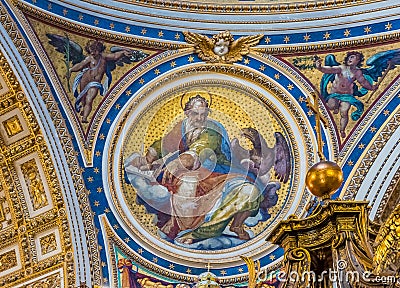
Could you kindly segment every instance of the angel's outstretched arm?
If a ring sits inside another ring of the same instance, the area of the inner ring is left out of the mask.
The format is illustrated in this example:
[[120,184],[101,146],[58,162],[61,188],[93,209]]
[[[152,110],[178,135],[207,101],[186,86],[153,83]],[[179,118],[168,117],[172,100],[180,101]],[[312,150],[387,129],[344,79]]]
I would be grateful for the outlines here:
[[88,66],[90,63],[90,58],[88,57],[86,58],[82,61],[76,64],[70,68],[70,72],[75,72],[80,71],[84,68]]
[[322,65],[321,61],[323,60],[319,59],[315,61],[315,65],[316,69],[324,73],[331,74],[337,74],[341,73],[341,67],[339,66],[326,66]]
[[103,53],[103,57],[108,61],[116,61],[125,56],[130,57],[132,55],[132,51],[128,49],[124,49],[117,52],[111,53]]

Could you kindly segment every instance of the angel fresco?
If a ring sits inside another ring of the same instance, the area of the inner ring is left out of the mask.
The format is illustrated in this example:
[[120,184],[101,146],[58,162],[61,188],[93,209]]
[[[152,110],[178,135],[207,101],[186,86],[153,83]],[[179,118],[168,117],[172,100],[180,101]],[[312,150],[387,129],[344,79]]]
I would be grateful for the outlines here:
[[[89,40],[85,47],[86,57],[81,46],[77,43],[69,39],[68,35],[64,36],[53,34],[46,34],[49,39],[49,43],[55,47],[57,51],[64,54],[64,58],[67,68],[67,73],[66,77],[68,82],[68,89],[70,92],[70,81],[71,73],[75,72],[79,72],[74,79],[72,93],[73,91],[75,99],[74,108],[82,117],[82,123],[88,123],[88,117],[92,109],[93,102],[95,98],[99,93],[103,96],[107,93],[112,80],[112,72],[117,66],[121,66],[142,60],[149,55],[139,50],[134,50],[116,46],[110,47],[110,53],[104,52],[106,48],[103,42],[98,40]],[[70,68],[70,62],[74,65]]]
[[[320,85],[321,95],[327,106],[335,114],[340,113],[340,124],[339,122],[340,136],[346,138],[346,130],[349,120],[349,112],[352,105],[357,109],[351,113],[351,119],[356,122],[361,116],[364,110],[364,103],[357,98],[362,97],[370,91],[375,91],[388,71],[396,67],[400,62],[400,50],[396,49],[378,53],[370,57],[366,62],[369,68],[361,68],[364,56],[361,52],[355,51],[348,51],[344,60],[343,65],[337,62],[334,55],[330,54],[326,56],[324,65],[322,65],[322,60],[316,56],[315,61],[315,68],[324,73],[321,80]],[[327,88],[331,82],[330,90]],[[357,83],[363,87],[358,87]],[[367,102],[371,97],[370,95]]]
[[183,32],[188,43],[193,44],[196,50],[195,51],[203,61],[214,62],[231,63],[242,60],[243,55],[247,55],[250,51],[250,47],[257,45],[263,35],[254,35],[238,38],[240,39],[235,40],[229,31],[225,31],[219,33],[211,38],[203,35],[191,32]]
[[145,205],[148,211],[157,215],[157,226],[162,237],[178,245],[193,249],[216,249],[229,248],[243,243],[253,237],[245,228],[245,224],[251,227],[270,218],[268,209],[276,205],[278,198],[277,191],[281,186],[279,181],[270,181],[270,171],[273,166],[278,179],[285,183],[289,181],[290,167],[290,150],[282,133],[275,133],[276,143],[274,147],[269,147],[257,130],[250,127],[242,129],[243,136],[252,141],[254,149],[248,150],[241,147],[237,138],[230,140],[224,125],[209,117],[210,110],[208,100],[198,94],[189,98],[183,108],[185,117],[160,139],[154,142],[143,156],[136,152],[125,159],[124,164],[128,179],[136,189],[140,203]]

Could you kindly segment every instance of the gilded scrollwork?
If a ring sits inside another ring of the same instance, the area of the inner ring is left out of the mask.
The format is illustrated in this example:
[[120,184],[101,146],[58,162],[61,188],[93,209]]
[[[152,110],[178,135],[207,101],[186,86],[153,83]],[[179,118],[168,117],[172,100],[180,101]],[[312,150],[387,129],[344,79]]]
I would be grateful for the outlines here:
[[[43,139],[42,133],[33,110],[29,103],[4,56],[0,54],[0,68],[1,77],[5,78],[10,92],[1,96],[0,103],[0,113],[2,129],[2,136],[8,137],[9,141],[0,141],[2,153],[0,157],[1,166],[0,173],[0,182],[1,186],[0,197],[1,214],[0,249],[0,287],[16,287],[16,282],[21,283],[37,277],[49,271],[61,268],[68,277],[65,283],[75,283],[74,264],[73,256],[69,258],[65,256],[72,251],[70,230],[61,188],[47,144]],[[41,231],[45,231],[49,227],[59,227],[62,247],[57,246],[56,236],[53,232],[43,236],[38,240],[41,244],[36,247],[33,242],[34,236]],[[27,287],[55,287],[56,278],[50,277],[47,281],[42,280]],[[37,258],[38,246],[42,255],[51,255],[52,257]],[[28,212],[31,204],[33,214]],[[17,229],[9,229],[10,226]]]
[[[303,248],[289,248],[285,254],[283,262],[284,267],[284,271],[296,271],[293,273],[299,273],[296,275],[303,275],[305,271],[310,271],[311,265],[311,257],[310,253],[307,249]],[[291,280],[286,287],[300,288],[301,287],[308,287],[309,283],[309,279],[305,278],[297,277],[294,283]]]
[[301,247],[305,247],[305,248],[314,246],[325,242],[329,239],[335,234],[333,225],[330,223],[320,230],[313,230],[309,231],[306,233],[299,233],[299,237],[298,240],[301,245]]
[[62,279],[60,274],[58,273],[46,277],[46,278],[34,281],[34,282],[29,284],[24,288],[56,288],[61,287],[62,283]]
[[53,251],[57,249],[56,235],[53,233],[50,234],[40,238],[39,241],[40,241],[41,253],[44,255]]
[[11,250],[1,254],[0,255],[0,272],[3,272],[16,266],[17,266],[17,257],[16,252],[15,250]]
[[[297,271],[302,277],[306,273],[314,274],[323,271],[341,271],[341,273],[356,273],[360,275],[369,275],[366,277],[338,279],[338,283],[345,281],[355,287],[382,287],[382,283],[370,280],[379,275],[389,275],[378,266],[381,262],[383,254],[388,255],[386,264],[391,263],[394,254],[399,259],[398,254],[393,253],[397,248],[393,244],[399,241],[392,237],[396,232],[396,226],[391,222],[386,225],[387,229],[382,229],[380,233],[381,237],[376,239],[376,243],[380,243],[381,254],[375,257],[373,263],[373,253],[368,238],[368,209],[366,201],[335,201],[330,200],[325,204],[318,207],[313,214],[305,219],[290,219],[286,221],[291,227],[280,225],[275,229],[276,234],[268,238],[276,244],[280,244],[285,250],[286,271]],[[315,241],[304,251],[304,242],[298,235],[310,232],[322,234],[327,232],[331,237],[325,237],[324,241]],[[304,255],[308,253],[311,265],[297,270],[296,264],[304,259]],[[298,279],[293,283],[283,283],[283,287],[306,287],[306,283],[299,283]],[[313,220],[315,216],[325,221],[307,221],[307,218]],[[318,281],[327,280],[323,274],[319,274]],[[312,278],[311,287],[316,287],[316,278]],[[300,249],[304,253],[292,253]],[[395,220],[398,211],[392,215]],[[388,237],[389,231],[395,231]],[[326,230],[329,225],[333,228]],[[297,225],[299,221],[304,225]],[[374,262],[375,270],[372,270]],[[389,251],[384,249],[394,249]],[[331,287],[330,283],[327,287]]]
[[379,273],[384,272],[387,270],[390,270],[397,265],[398,268],[400,261],[400,220],[400,205],[398,205],[387,220],[381,227],[375,241],[375,250],[374,261],[373,263],[375,272]]

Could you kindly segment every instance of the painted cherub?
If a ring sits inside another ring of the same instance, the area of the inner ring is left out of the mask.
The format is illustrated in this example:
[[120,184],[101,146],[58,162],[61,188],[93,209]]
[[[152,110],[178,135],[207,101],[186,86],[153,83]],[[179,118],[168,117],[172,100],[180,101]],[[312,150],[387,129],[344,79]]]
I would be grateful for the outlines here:
[[222,32],[218,34],[213,36],[213,39],[215,43],[214,46],[213,50],[215,54],[221,57],[223,57],[229,52],[230,44],[234,42],[234,40],[233,36],[229,33],[225,32]]
[[[133,54],[129,49],[125,49],[112,53],[104,53],[105,47],[101,41],[95,40],[89,40],[85,46],[85,50],[89,55],[82,61],[76,64],[69,69],[69,74],[72,72],[81,72],[74,78],[73,89],[73,93],[76,98],[75,103],[75,108],[78,113],[82,109],[81,114],[83,123],[88,123],[88,117],[92,109],[94,98],[99,94],[104,95],[107,91],[107,87],[109,83],[102,84],[101,82],[104,76],[107,72],[107,66],[109,61],[117,61],[124,57],[129,57]],[[78,84],[79,86],[79,92],[78,89]]]
[[[86,57],[81,46],[68,38],[68,36],[64,36],[53,34],[46,34],[50,40],[49,43],[55,47],[58,52],[64,53],[65,62],[67,67],[67,71],[68,87],[70,77],[72,72],[79,72],[75,77],[73,84],[73,93],[76,98],[74,104],[75,110],[81,114],[82,118],[82,123],[88,123],[88,117],[92,109],[94,99],[100,93],[102,96],[106,94],[111,83],[112,77],[111,73],[117,66],[121,66],[142,60],[149,55],[139,50],[134,50],[127,48],[119,47],[115,46],[111,47],[110,52],[105,52],[106,47],[102,41],[98,40],[89,40],[85,47]],[[69,66],[72,61],[72,67]],[[104,75],[106,77],[103,82]]]
[[[357,109],[351,113],[351,119],[354,121],[358,120],[364,111],[364,103],[357,98],[366,95],[368,91],[375,91],[386,74],[388,70],[395,68],[400,62],[400,50],[390,50],[375,54],[368,59],[366,63],[370,68],[362,68],[362,64],[364,60],[364,56],[361,52],[355,51],[348,51],[342,64],[338,63],[332,54],[326,56],[324,65],[322,65],[322,59],[315,57],[315,65],[316,69],[324,73],[320,83],[321,91],[321,95],[327,106],[335,114],[340,113],[340,124],[339,122],[340,136],[346,138],[346,130],[349,120],[349,112],[352,105]],[[331,82],[330,89],[327,87]],[[358,84],[362,86],[359,90]]]

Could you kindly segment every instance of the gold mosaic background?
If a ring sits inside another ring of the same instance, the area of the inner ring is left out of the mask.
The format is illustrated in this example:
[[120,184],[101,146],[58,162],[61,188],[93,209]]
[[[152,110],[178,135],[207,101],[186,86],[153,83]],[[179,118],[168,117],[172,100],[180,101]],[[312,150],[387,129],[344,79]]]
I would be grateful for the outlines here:
[[[155,99],[150,106],[136,118],[129,129],[124,147],[123,154],[124,159],[134,152],[145,151],[155,141],[161,138],[178,122],[184,118],[181,102],[184,104],[191,95],[199,93],[211,103],[211,111],[209,118],[216,120],[224,125],[229,135],[230,141],[235,137],[239,139],[242,146],[248,149],[252,148],[250,143],[242,136],[240,136],[240,129],[247,127],[255,127],[263,136],[271,148],[275,143],[274,132],[280,132],[286,134],[276,117],[262,101],[244,92],[225,85],[211,85],[204,87],[192,87],[189,92],[185,91],[178,91],[163,101],[160,99]],[[146,212],[144,206],[136,204],[136,193],[134,188],[126,182],[124,188],[125,200],[137,220],[144,228],[157,237],[157,228],[154,224],[156,216]],[[247,228],[253,231],[256,236],[260,233],[269,225],[285,203],[285,199],[289,189],[289,183],[282,184],[282,188],[278,191],[279,199],[277,205],[268,210],[272,217],[268,220],[253,227]],[[271,180],[274,180],[273,175],[271,175]],[[212,95],[210,100],[209,94]]]

